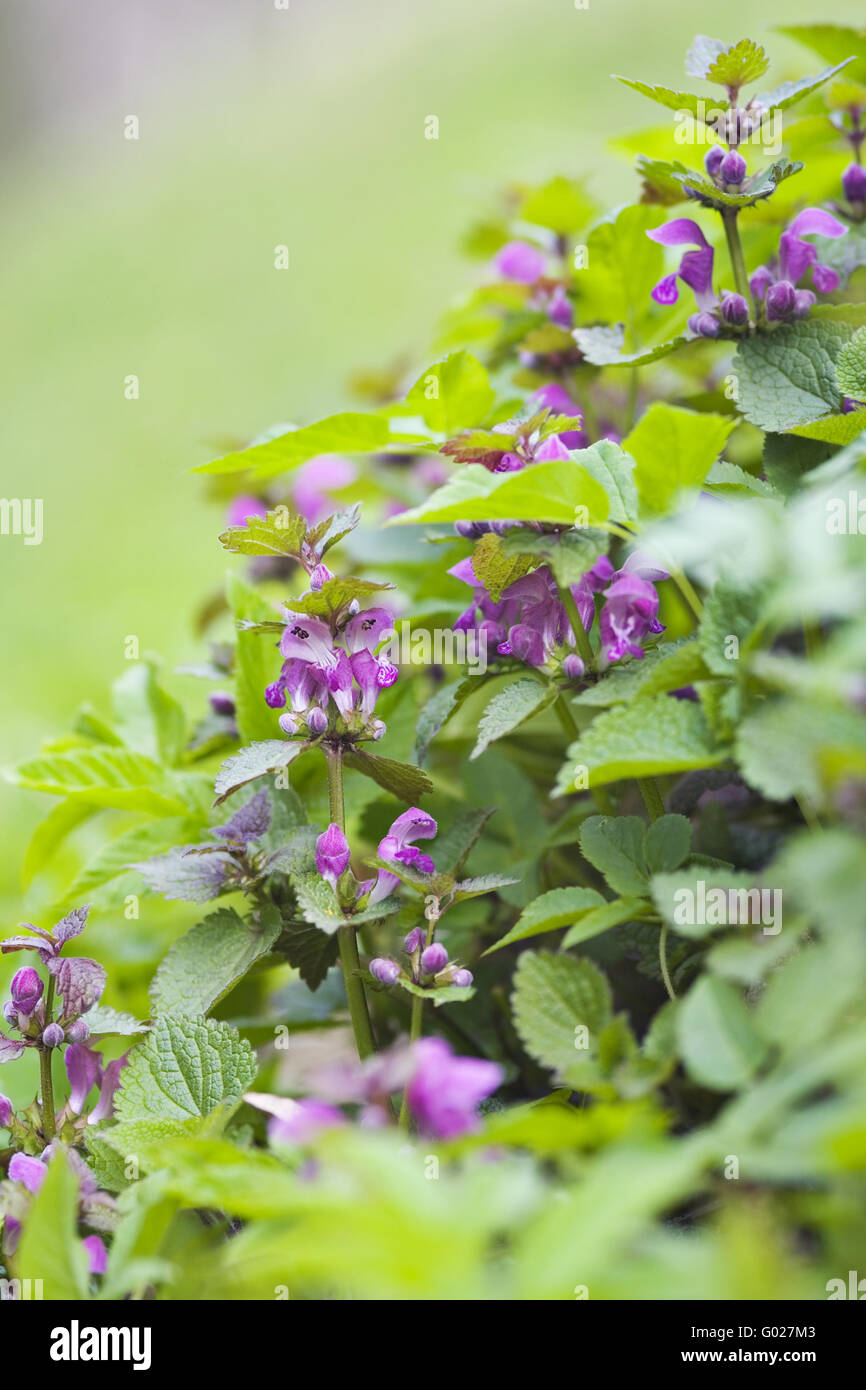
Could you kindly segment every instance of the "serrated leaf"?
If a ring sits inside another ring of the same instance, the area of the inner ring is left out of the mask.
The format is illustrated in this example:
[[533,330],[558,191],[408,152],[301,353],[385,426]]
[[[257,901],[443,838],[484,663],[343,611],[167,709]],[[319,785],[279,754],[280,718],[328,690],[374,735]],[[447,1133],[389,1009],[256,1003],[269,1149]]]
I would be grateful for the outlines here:
[[[789,433],[796,436],[842,447],[854,442],[866,429],[866,410],[858,409],[835,415],[825,416],[811,423],[797,427]],[[865,388],[861,386],[861,395]],[[840,389],[844,389],[840,381]]]
[[425,502],[396,516],[390,524],[395,525],[422,522],[507,519],[543,521],[572,525],[580,508],[592,525],[606,520],[609,512],[609,502],[604,490],[579,463],[579,456],[568,460],[553,460],[534,464],[521,471],[506,473],[492,473],[478,463],[467,465],[433,493]]
[[623,447],[635,460],[634,478],[642,509],[663,516],[671,510],[682,490],[700,488],[722,450],[735,422],[733,418],[710,413],[701,413],[660,402],[653,402],[623,442]]
[[[520,956],[515,974],[512,1001],[514,1026],[530,1056],[559,1075],[565,1074],[593,1054],[601,1031],[611,1019],[612,1008],[610,989],[606,979],[599,969],[586,959],[543,952],[525,952]],[[589,1049],[580,1048],[579,1028],[589,1029]]]
[[[461,986],[447,985],[427,987],[420,986],[402,975],[396,982],[399,987],[413,996],[433,1003],[434,1007],[438,1008],[446,1004],[453,1003],[466,1002],[474,996],[476,992],[474,986]],[[370,977],[371,984],[374,977]]]
[[648,867],[645,852],[646,824],[641,818],[633,816],[594,816],[587,819],[581,827],[579,841],[582,854],[602,875],[614,892],[625,897],[640,897],[646,894]]
[[504,538],[492,532],[488,532],[477,541],[472,558],[472,569],[478,580],[488,592],[494,602],[499,602],[503,589],[526,574],[533,564],[530,554],[512,550],[507,552],[502,543]]
[[841,399],[835,376],[835,363],[843,346],[851,337],[850,325],[826,319],[808,319],[792,324],[782,325],[771,333],[760,333],[739,343],[733,366],[739,385],[739,410],[749,422],[769,431],[789,430],[841,409]]
[[581,887],[564,887],[548,891],[537,898],[523,910],[518,920],[505,936],[483,953],[487,955],[517,941],[525,939],[570,925],[593,909],[604,905],[604,899],[593,889]]
[[139,826],[101,846],[76,876],[66,891],[63,901],[71,903],[88,899],[92,891],[125,872],[138,860],[168,850],[179,843],[190,844],[200,832],[202,825],[200,821],[182,817],[167,817],[158,821]]
[[649,904],[645,899],[637,897],[620,897],[590,910],[580,918],[567,933],[559,948],[564,951],[613,927],[635,920],[647,911]]
[[216,795],[215,805],[219,805],[237,789],[261,777],[284,769],[297,757],[309,748],[309,744],[284,740],[270,739],[253,743],[223,762],[217,775],[214,787]]
[[495,741],[508,735],[555,700],[557,692],[555,687],[548,686],[531,677],[522,677],[497,693],[487,706],[479,721],[477,741],[469,759],[475,760]]
[[161,763],[172,765],[178,761],[184,744],[186,722],[182,707],[160,686],[154,662],[143,661],[132,664],[112,686],[112,703],[114,726],[126,745],[134,751]]
[[344,764],[368,777],[384,789],[410,805],[415,803],[422,797],[433,790],[433,784],[425,772],[416,766],[380,757],[357,747],[344,753]]
[[708,113],[708,104],[705,98],[700,97],[695,94],[676,91],[659,85],[648,84],[641,81],[614,74],[614,78],[627,86],[670,110],[688,112],[698,119],[705,120]]
[[689,1073],[698,1083],[715,1090],[729,1091],[746,1084],[755,1074],[766,1056],[767,1048],[755,1029],[750,1015],[739,993],[728,982],[706,975],[698,981],[680,1005],[677,1016],[677,1033],[680,1054]]
[[339,944],[336,932],[329,934],[315,926],[304,922],[284,923],[284,929],[278,943],[279,949],[291,965],[299,971],[301,978],[311,991],[318,990],[338,956]]
[[688,856],[691,843],[691,825],[686,817],[678,814],[665,814],[654,821],[647,829],[644,847],[646,863],[649,870],[653,874],[672,871],[678,868]]
[[408,394],[406,404],[416,409],[430,429],[439,433],[451,434],[463,427],[480,424],[489,412],[495,398],[486,370],[478,360],[467,351],[459,351],[451,354],[422,373]]
[[115,1098],[115,1113],[119,1122],[150,1120],[187,1120],[208,1115],[224,1104],[239,1100],[244,1090],[252,1084],[257,1071],[256,1057],[249,1043],[227,1024],[215,1020],[163,1015],[156,1020],[146,1041],[133,1050],[121,1075],[121,1083]]
[[469,878],[458,881],[454,887],[454,903],[460,902],[511,886],[517,883],[519,879],[506,875],[492,873],[477,877]]
[[619,661],[593,685],[589,686],[574,699],[576,704],[596,707],[606,707],[629,702],[639,694],[657,694],[680,689],[706,677],[709,673],[702,656],[696,639],[686,638],[671,642],[666,642],[647,651],[643,658]]
[[287,606],[292,612],[320,618],[331,623],[354,601],[366,599],[376,594],[393,588],[393,584],[351,577],[344,578],[335,576],[325,582],[319,590],[312,591],[303,597],[287,600]]
[[230,527],[220,535],[219,539],[224,548],[230,551],[250,556],[273,556],[299,559],[307,528],[305,517],[290,511],[285,505],[267,511],[266,517],[251,515],[243,524]]
[[613,441],[602,439],[578,453],[579,461],[604,489],[608,496],[610,504],[609,520],[631,526],[636,521],[638,514],[638,492],[635,479],[635,461],[631,455]]
[[144,811],[156,815],[178,814],[186,809],[179,782],[153,760],[122,748],[104,747],[51,753],[24,761],[6,772],[7,779],[20,787],[61,796],[74,796],[95,806]]
[[587,768],[591,787],[629,777],[642,777],[718,765],[727,754],[712,745],[704,714],[693,702],[657,696],[639,696],[631,705],[620,705],[597,716],[590,726],[568,750],[568,760],[561,770],[556,791],[563,793],[574,789],[575,769]]
[[572,335],[586,362],[599,366],[637,366],[646,365],[668,355],[687,342],[695,340],[690,335],[682,334],[649,348],[627,353],[623,351],[624,333],[622,324],[611,327],[598,326],[574,329]]
[[472,680],[468,679],[461,682],[454,682],[441,688],[432,695],[420,712],[416,726],[413,756],[418,764],[422,763],[429,749],[430,743],[445,725],[462,702],[474,688]]
[[862,762],[866,755],[866,720],[854,710],[824,705],[819,707],[802,697],[767,701],[742,721],[736,735],[736,757],[746,782],[771,800],[784,801],[795,796],[803,796],[811,801],[821,801],[825,780],[822,760],[835,753],[842,766]]
[[92,1036],[109,1037],[107,1036],[128,1037],[146,1033],[149,1028],[149,1024],[138,1020],[130,1013],[119,1011],[106,1005],[98,1005],[82,1016],[89,1029]]
[[732,677],[736,675],[740,658],[746,654],[742,650],[754,630],[763,606],[763,595],[757,587],[747,588],[737,586],[725,580],[719,580],[706,600],[699,627],[698,640],[700,651],[707,668],[716,675]]
[[713,58],[704,75],[709,80],[737,90],[748,83],[756,81],[766,73],[769,67],[769,61],[764,49],[749,39],[743,39],[720,52]]
[[836,362],[836,381],[840,394],[861,401],[866,400],[866,327],[856,331],[849,342],[842,347]]
[[520,528],[511,529],[499,538],[503,554],[531,556],[535,563],[549,565],[559,585],[566,586],[577,583],[602,554],[606,554],[610,541],[609,534],[603,530],[588,527],[551,533],[539,533]]
[[784,82],[769,92],[759,94],[754,100],[755,105],[760,106],[767,115],[771,115],[774,111],[787,109],[815,91],[842,69],[852,60],[847,58],[833,66],[828,67],[816,75]]
[[151,986],[151,998],[155,1014],[206,1015],[244,976],[257,961],[270,952],[281,930],[281,918],[276,908],[268,905],[245,923],[233,909],[225,908],[218,910],[193,927],[173,944],[159,966]]

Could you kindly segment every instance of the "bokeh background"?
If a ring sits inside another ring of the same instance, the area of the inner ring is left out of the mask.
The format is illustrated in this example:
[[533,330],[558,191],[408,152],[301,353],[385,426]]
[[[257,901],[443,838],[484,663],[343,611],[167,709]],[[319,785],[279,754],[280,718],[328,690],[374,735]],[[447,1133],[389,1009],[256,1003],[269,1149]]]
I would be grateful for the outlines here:
[[[590,0],[585,10],[563,0],[294,0],[283,10],[271,0],[85,0],[66,8],[48,0],[10,0],[2,15],[0,283],[5,332],[2,495],[43,498],[45,539],[39,547],[0,536],[3,677],[0,698],[0,763],[35,752],[44,737],[66,728],[80,702],[104,703],[107,684],[123,667],[123,640],[132,633],[171,667],[202,652],[190,622],[196,603],[220,583],[227,559],[216,540],[223,514],[189,470],[232,439],[243,441],[279,419],[304,423],[348,403],[351,372],[423,356],[437,313],[477,271],[460,257],[459,237],[508,180],[583,173],[605,206],[636,196],[629,161],[607,149],[610,140],[653,122],[650,104],[609,80],[612,71],[681,85],[683,56],[697,28],[731,40],[747,33],[769,46],[775,81],[816,68],[813,57],[771,30],[774,24],[817,19],[809,0],[760,7],[743,0],[701,13],[685,0]],[[19,891],[24,847],[49,800],[0,786],[0,902],[6,929],[50,904],[50,884]],[[834,20],[861,23],[861,5],[835,0]],[[290,270],[274,270],[276,244],[290,247]],[[139,376],[140,399],[124,399],[124,378]],[[439,140],[424,139],[426,116],[439,117]],[[140,139],[123,138],[129,115],[139,118]],[[190,682],[179,678],[169,685],[187,700]]]

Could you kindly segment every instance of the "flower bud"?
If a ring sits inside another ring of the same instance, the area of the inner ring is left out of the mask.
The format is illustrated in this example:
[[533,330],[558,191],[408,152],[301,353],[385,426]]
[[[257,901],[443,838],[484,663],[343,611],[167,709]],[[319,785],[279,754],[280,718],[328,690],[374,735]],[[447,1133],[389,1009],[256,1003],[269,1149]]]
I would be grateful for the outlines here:
[[386,731],[386,726],[385,722],[379,719],[373,719],[368,727],[373,740],[377,741],[382,738]]
[[265,703],[272,708],[281,708],[285,705],[286,699],[285,691],[281,683],[278,681],[267,686],[264,693]]
[[310,574],[310,586],[312,590],[316,591],[320,590],[327,581],[333,577],[331,572],[325,564],[319,564],[314,568]]
[[725,152],[721,145],[713,145],[707,152],[704,158],[704,165],[707,172],[714,179],[725,156]]
[[473,975],[471,971],[465,968],[458,968],[453,972],[450,983],[454,986],[461,987],[469,987],[473,982]]
[[421,969],[423,974],[435,974],[444,968],[448,960],[448,954],[446,948],[440,943],[435,942],[423,950],[421,957]]
[[857,203],[866,201],[866,169],[862,164],[852,163],[844,172],[842,176],[842,184],[845,197],[849,203]]
[[349,866],[351,854],[345,834],[337,824],[332,823],[324,833],[317,838],[315,856],[317,870],[322,877],[334,887],[341,876]]
[[287,712],[280,716],[278,721],[280,727],[283,732],[290,736],[298,732],[298,720],[294,714]]
[[457,535],[464,539],[471,540],[477,539],[482,532],[477,529],[482,523],[466,520],[459,520],[455,522],[455,531]]
[[18,1152],[14,1154],[9,1163],[8,1170],[8,1177],[12,1180],[23,1184],[34,1195],[38,1193],[47,1174],[47,1164],[37,1157]]
[[720,327],[718,320],[711,314],[707,312],[700,312],[690,316],[688,320],[688,326],[692,332],[699,336],[710,338],[719,337]]
[[14,1003],[11,1000],[4,1003],[3,1010],[4,1021],[12,1027],[18,1027],[18,1011]]
[[104,1275],[107,1269],[108,1261],[107,1251],[104,1243],[99,1236],[92,1235],[83,1239],[82,1244],[87,1255],[89,1274],[94,1275]]
[[773,321],[787,318],[795,308],[795,288],[788,280],[780,280],[767,289],[765,300],[768,320]]
[[0,1128],[7,1129],[11,1127],[13,1112],[12,1104],[7,1096],[0,1094]]
[[43,1046],[49,1048],[59,1047],[64,1042],[64,1030],[58,1023],[50,1023],[44,1030],[42,1034],[41,1041]]
[[726,293],[722,295],[721,312],[723,320],[731,326],[741,327],[748,323],[749,315],[749,307],[745,297],[737,293]]
[[311,734],[318,737],[326,732],[328,728],[328,718],[324,710],[317,706],[313,706],[309,711],[306,717],[308,727]]
[[404,940],[404,949],[407,954],[411,955],[422,947],[425,940],[426,934],[422,928],[416,927],[407,934]]
[[386,958],[376,958],[370,961],[369,970],[374,979],[385,985],[392,985],[400,978],[401,972],[399,965],[393,960]]
[[[218,715],[229,717],[234,715],[236,710],[235,701],[232,695],[226,692],[220,691],[209,693],[209,702],[213,711]],[[274,687],[268,687],[269,690]],[[281,703],[284,703],[284,697]]]
[[66,1030],[66,1038],[70,1043],[79,1044],[87,1041],[90,1035],[90,1029],[88,1025],[84,1020],[80,1018],[73,1022]]
[[585,673],[585,664],[581,657],[575,653],[571,653],[565,657],[562,663],[562,673],[569,680],[577,680],[583,677]]
[[16,972],[11,983],[11,997],[19,1013],[29,1017],[33,1012],[42,997],[44,986],[37,970],[32,967],[23,967]]
[[740,185],[745,177],[747,169],[746,161],[737,150],[729,150],[720,162],[718,171],[719,177],[724,184]]

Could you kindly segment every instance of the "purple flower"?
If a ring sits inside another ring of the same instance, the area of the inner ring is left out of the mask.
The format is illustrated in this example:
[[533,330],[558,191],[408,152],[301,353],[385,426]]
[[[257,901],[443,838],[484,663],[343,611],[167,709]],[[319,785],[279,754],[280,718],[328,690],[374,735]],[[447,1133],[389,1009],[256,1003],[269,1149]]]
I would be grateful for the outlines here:
[[214,691],[209,694],[209,702],[214,713],[226,717],[231,717],[235,715],[236,711],[236,704],[234,698],[230,693],[222,691]]
[[627,655],[642,659],[644,652],[639,643],[650,633],[659,633],[665,629],[657,620],[658,596],[652,584],[637,574],[620,572],[606,592],[600,623],[602,642],[607,660],[613,662]]
[[91,1111],[88,1118],[88,1124],[98,1124],[101,1120],[109,1118],[114,1114],[114,1097],[120,1083],[121,1072],[128,1062],[128,1053],[108,1063],[101,1073],[99,1098],[97,1104]]
[[226,517],[228,527],[244,526],[250,518],[263,518],[267,516],[267,507],[259,498],[248,494],[240,494],[230,501]]
[[370,962],[369,969],[374,979],[385,985],[393,985],[400,977],[402,972],[397,962],[387,958],[375,958]]
[[701,312],[690,315],[687,322],[690,330],[698,337],[715,338],[720,335],[720,325],[714,315],[708,312]]
[[447,1139],[471,1131],[476,1125],[476,1114],[479,1103],[493,1092],[502,1081],[503,1074],[499,1065],[483,1060],[455,1056],[447,1042],[440,1038],[430,1037],[415,1043],[412,1051],[413,1073],[407,1089],[408,1105],[421,1133],[429,1137]]
[[99,1236],[92,1235],[83,1239],[82,1244],[87,1255],[89,1274],[94,1275],[104,1275],[107,1269],[108,1261],[107,1251],[104,1243]]
[[8,1170],[8,1176],[11,1180],[20,1182],[34,1195],[38,1194],[47,1174],[47,1165],[38,1158],[21,1153],[15,1153],[9,1163]]
[[74,1114],[78,1115],[82,1113],[89,1093],[100,1077],[101,1071],[101,1062],[98,1054],[83,1044],[75,1044],[67,1048],[64,1059],[70,1090],[69,1105]]
[[290,1098],[255,1092],[246,1092],[244,1098],[248,1103],[272,1116],[268,1126],[268,1137],[271,1142],[302,1145],[308,1143],[324,1130],[345,1125],[345,1117],[336,1107],[320,1101],[308,1099],[298,1101]]
[[409,932],[404,939],[403,948],[406,953],[411,955],[423,947],[427,935],[422,927],[416,927]]
[[24,1040],[12,1039],[3,1034],[0,1034],[0,1064],[18,1060],[24,1054],[26,1047]]
[[79,1044],[86,1042],[90,1036],[90,1027],[82,1017],[72,1023],[66,1031],[67,1042]]
[[494,265],[498,273],[505,278],[519,283],[528,284],[534,283],[543,275],[545,267],[545,256],[534,246],[526,242],[512,241],[503,246],[495,258]]
[[756,301],[765,301],[768,321],[789,321],[804,317],[816,300],[812,291],[796,289],[797,284],[811,268],[813,285],[819,293],[830,293],[838,287],[839,277],[834,269],[819,263],[817,248],[804,237],[815,234],[835,238],[845,235],[848,229],[828,212],[818,208],[808,208],[801,211],[780,238],[778,254],[771,266],[759,266],[750,279],[751,292]]
[[[554,416],[559,415],[569,418],[579,418],[582,413],[579,406],[571,397],[563,385],[551,381],[537,390],[529,397],[530,404],[550,409]],[[568,451],[587,447],[588,437],[583,430],[568,430],[557,436]]]
[[19,1013],[27,1017],[33,1013],[43,994],[44,988],[43,982],[36,969],[32,967],[23,967],[17,971],[12,980],[10,990],[12,999]]
[[286,610],[287,623],[280,641],[281,654],[288,660],[293,659],[309,663],[318,671],[325,673],[338,663],[330,628],[324,620]]
[[[382,859],[411,866],[423,873],[432,873],[436,870],[433,861],[416,847],[414,841],[436,837],[437,824],[431,816],[419,808],[412,807],[395,819],[385,837],[378,844],[378,856]],[[398,876],[383,869],[379,869],[377,880],[369,896],[369,905],[374,905],[388,896],[400,881]]]
[[423,950],[420,960],[421,970],[423,974],[435,975],[447,965],[448,955],[446,948],[440,943],[434,942]]
[[746,175],[747,167],[745,160],[738,150],[729,150],[723,157],[718,166],[718,178],[722,184],[727,185],[739,186],[742,182]]
[[12,1103],[9,1098],[0,1093],[0,1128],[10,1129],[12,1123],[13,1113]]
[[661,305],[670,305],[678,300],[677,278],[681,279],[692,289],[700,311],[707,312],[714,307],[716,302],[712,287],[714,252],[697,223],[691,219],[680,218],[647,232],[648,237],[663,246],[691,245],[699,249],[687,251],[683,256],[677,271],[664,277],[652,291],[652,298]]
[[349,865],[351,857],[350,847],[343,831],[337,824],[331,823],[326,831],[317,838],[315,853],[317,871],[335,890],[337,882]]
[[842,185],[845,198],[849,203],[856,204],[866,201],[866,170],[862,164],[853,163],[847,167],[842,176]]
[[569,653],[562,662],[562,672],[566,679],[573,681],[581,679],[585,673],[585,664],[582,658],[576,653]]
[[461,987],[468,987],[472,984],[474,977],[470,970],[461,967],[454,970],[452,974],[450,982],[452,986]]
[[58,1024],[53,1022],[44,1029],[41,1038],[42,1045],[47,1048],[55,1048],[60,1046],[64,1041],[65,1036],[63,1028]]
[[704,158],[704,165],[707,172],[714,179],[725,156],[725,151],[721,145],[714,145],[708,151]]
[[333,508],[330,493],[350,486],[357,479],[357,467],[352,461],[341,456],[327,454],[309,459],[293,473],[292,496],[296,510],[303,515],[311,526],[324,519]]
[[741,294],[730,292],[723,292],[721,303],[721,317],[728,324],[735,327],[745,326],[749,319],[749,307],[745,298]]

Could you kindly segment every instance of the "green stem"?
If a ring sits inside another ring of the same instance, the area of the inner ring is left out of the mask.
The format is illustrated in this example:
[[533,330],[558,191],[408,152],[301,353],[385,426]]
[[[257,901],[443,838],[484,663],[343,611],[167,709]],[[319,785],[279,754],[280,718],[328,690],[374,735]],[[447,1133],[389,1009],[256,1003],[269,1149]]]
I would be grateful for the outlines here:
[[[41,1048],[39,1053],[40,1075],[40,1099],[43,1136],[47,1144],[53,1140],[56,1134],[54,1089],[53,1091],[52,1062],[53,1048]],[[53,1011],[55,992],[55,976],[49,976],[45,1007],[45,1027],[53,1021]]]
[[629,374],[629,382],[626,413],[626,434],[634,427],[637,411],[639,380],[639,372],[637,367],[631,367]]
[[750,295],[748,279],[743,251],[740,239],[737,219],[739,210],[735,208],[725,208],[722,212],[722,216],[735,284],[737,290],[749,303]]
[[583,624],[573,595],[568,585],[560,585],[559,590],[560,598],[566,612],[573,631],[578,652],[587,670],[591,670],[594,660],[594,656],[587,632]]
[[[415,1042],[421,1037],[423,1024],[423,1013],[424,999],[418,996],[413,996],[410,1020],[410,1044]],[[404,1089],[398,1123],[401,1128],[408,1128],[409,1119],[408,1100],[408,1086]],[[429,946],[433,940],[438,917],[428,917],[425,945]]]
[[[554,704],[554,710],[565,733],[570,743],[578,741],[579,737],[579,730],[569,707],[564,693],[560,692]],[[590,792],[600,813],[606,815],[611,815],[615,814],[613,803],[604,787],[589,787]]]
[[665,922],[662,926],[659,941],[659,959],[661,971],[667,993],[671,1001],[676,1001],[677,997],[672,984],[669,971],[666,950],[668,930],[668,924]]
[[[375,1045],[365,991],[360,975],[360,961],[356,933],[352,925],[338,927],[338,945],[353,1031],[359,1058],[363,1060],[375,1052]],[[331,823],[338,825],[345,832],[345,819],[342,766],[342,751],[338,748],[329,748],[325,752],[328,779],[329,801]]]
[[656,821],[665,814],[665,806],[655,777],[637,778],[637,783],[651,821]]

